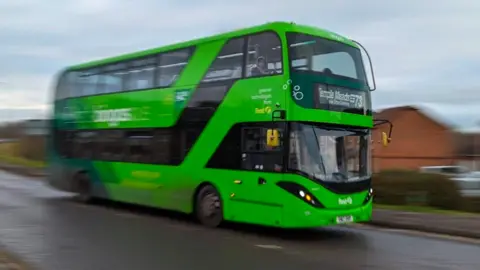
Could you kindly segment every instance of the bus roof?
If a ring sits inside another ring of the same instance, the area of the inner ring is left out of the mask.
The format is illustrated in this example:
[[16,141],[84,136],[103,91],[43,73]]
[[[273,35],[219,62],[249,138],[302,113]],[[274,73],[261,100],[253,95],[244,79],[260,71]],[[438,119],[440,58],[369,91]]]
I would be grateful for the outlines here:
[[201,38],[168,45],[164,46],[111,57],[88,62],[66,68],[69,70],[77,70],[121,61],[146,56],[163,52],[187,47],[222,39],[227,39],[233,37],[246,35],[267,30],[290,31],[294,31],[314,35],[333,40],[338,41],[357,48],[358,47],[352,40],[330,31],[316,27],[286,22],[270,22],[264,24],[245,28]]

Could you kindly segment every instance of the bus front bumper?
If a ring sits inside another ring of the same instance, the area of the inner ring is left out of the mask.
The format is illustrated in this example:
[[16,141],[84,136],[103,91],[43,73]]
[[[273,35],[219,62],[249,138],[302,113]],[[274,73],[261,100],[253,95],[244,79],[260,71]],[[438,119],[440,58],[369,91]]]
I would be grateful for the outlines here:
[[344,209],[321,209],[310,207],[302,209],[284,209],[282,227],[287,228],[307,228],[347,224],[367,222],[371,220],[372,214],[372,200],[368,204],[354,208]]

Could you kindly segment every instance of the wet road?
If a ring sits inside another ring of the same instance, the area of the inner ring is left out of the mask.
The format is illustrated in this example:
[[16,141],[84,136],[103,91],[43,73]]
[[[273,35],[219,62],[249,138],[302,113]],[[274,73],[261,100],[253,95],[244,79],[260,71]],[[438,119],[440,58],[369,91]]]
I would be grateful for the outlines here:
[[157,211],[108,204],[85,206],[69,201],[69,195],[50,189],[37,180],[30,180],[0,172],[0,243],[20,255],[40,269],[65,270],[181,269],[227,269],[231,270],[242,269],[356,269],[449,269],[480,270],[480,246],[476,243],[469,243],[363,228],[334,228],[292,232],[234,225],[218,230],[205,229],[184,218]]

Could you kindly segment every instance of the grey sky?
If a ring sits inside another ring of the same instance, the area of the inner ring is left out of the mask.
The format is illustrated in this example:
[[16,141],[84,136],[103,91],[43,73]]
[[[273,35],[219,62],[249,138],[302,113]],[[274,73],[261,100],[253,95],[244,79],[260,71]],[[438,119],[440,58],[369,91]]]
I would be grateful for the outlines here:
[[480,1],[464,0],[422,0],[386,1],[370,0],[328,1],[246,0],[237,2],[213,0],[200,1],[114,0],[16,0],[0,2],[0,121],[41,116],[48,112],[51,84],[56,72],[67,65],[180,41],[251,25],[280,20],[314,25],[334,31],[359,41],[367,48],[373,59],[378,86],[378,90],[373,95],[375,108],[400,104],[426,104],[460,126],[471,126],[480,119],[480,51],[477,47],[480,42]]

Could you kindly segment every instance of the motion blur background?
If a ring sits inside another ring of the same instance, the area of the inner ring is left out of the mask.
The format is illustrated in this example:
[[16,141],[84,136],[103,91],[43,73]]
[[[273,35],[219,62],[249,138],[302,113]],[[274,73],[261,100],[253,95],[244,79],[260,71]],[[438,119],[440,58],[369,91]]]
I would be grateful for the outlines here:
[[[358,40],[368,49],[373,61],[378,87],[373,94],[374,109],[378,117],[388,119],[394,124],[393,141],[387,149],[375,144],[373,151],[373,168],[377,175],[388,174],[392,170],[412,173],[428,172],[457,181],[461,194],[472,198],[480,189],[480,78],[480,53],[478,49],[480,26],[479,14],[480,2],[465,0],[418,1],[408,0],[399,2],[370,0],[360,1],[336,1],[332,2],[299,0],[294,2],[273,0],[232,2],[212,0],[202,1],[152,1],[88,0],[64,1],[18,0],[0,2],[0,161],[42,168],[45,161],[45,139],[50,111],[52,86],[56,73],[66,66],[95,59],[186,40],[252,25],[279,20],[319,26]],[[381,202],[401,204],[412,202],[409,185],[401,202]],[[386,131],[382,127],[372,136],[375,142],[379,141],[378,131]],[[462,208],[449,203],[444,203],[450,208]],[[418,177],[410,173],[409,180]],[[429,204],[425,198],[423,204]]]
[[[475,238],[480,239],[480,37],[480,0],[414,0],[392,1],[368,0],[323,1],[301,0],[246,0],[240,1],[200,0],[2,0],[0,6],[0,267],[5,270],[2,260],[6,249],[44,269],[211,269],[214,264],[220,269],[299,269],[479,269],[479,246],[470,241]],[[289,21],[324,28],[361,42],[372,58],[378,88],[372,94],[375,117],[392,121],[394,127],[391,142],[387,148],[381,145],[381,132],[388,132],[388,125],[378,127],[373,133],[372,155],[374,206],[372,222],[365,225],[315,229],[303,235],[273,232],[258,235],[250,228],[211,231],[188,222],[128,208],[87,206],[70,203],[65,194],[52,190],[42,180],[47,176],[46,145],[54,82],[58,73],[67,66],[93,60],[192,39],[271,21]],[[396,230],[404,229],[443,234],[430,238],[422,234]],[[464,237],[471,240],[453,241],[446,235]]]

